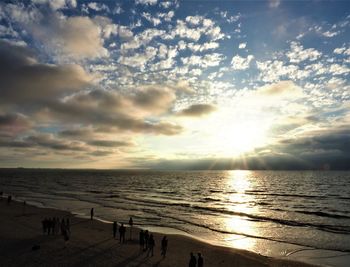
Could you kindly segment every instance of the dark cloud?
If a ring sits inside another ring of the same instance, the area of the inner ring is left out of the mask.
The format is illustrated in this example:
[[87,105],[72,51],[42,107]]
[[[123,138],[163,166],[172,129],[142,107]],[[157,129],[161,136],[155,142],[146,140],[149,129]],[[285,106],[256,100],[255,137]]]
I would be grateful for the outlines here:
[[168,110],[176,97],[173,91],[165,87],[161,88],[157,86],[149,86],[135,92],[131,99],[134,105],[148,110],[153,112],[160,113]]
[[194,170],[199,169],[207,170],[212,169],[216,170],[225,169],[282,170],[318,170],[322,169],[343,170],[350,170],[350,126],[342,126],[332,130],[315,132],[304,138],[288,139],[282,140],[276,145],[262,148],[254,154],[248,154],[238,158],[206,158],[175,160],[154,160],[145,164],[141,167],[146,167],[160,169],[190,169]]
[[87,142],[88,144],[93,146],[110,147],[121,147],[134,146],[134,143],[126,141],[121,141],[103,140],[92,140]]
[[32,51],[24,47],[18,46],[0,40],[0,77],[1,85],[0,90],[1,94],[0,103],[4,104],[25,105],[33,105],[38,102],[45,102],[51,99],[63,96],[69,92],[76,91],[88,85],[91,78],[79,65],[68,65],[60,66],[48,64],[42,64],[37,62]]
[[178,112],[177,115],[182,116],[188,116],[197,117],[209,114],[210,113],[215,111],[216,109],[216,107],[212,105],[208,104],[196,104],[189,106],[189,107]]
[[39,133],[37,134],[31,135],[24,138],[18,140],[14,140],[10,138],[2,138],[0,141],[0,147],[25,148],[44,148],[48,149],[66,151],[64,150],[71,151],[88,151],[88,149],[83,143],[75,141],[69,141],[60,139],[51,134],[43,133]]
[[107,126],[114,127],[123,131],[129,131],[137,133],[148,133],[170,135],[174,135],[179,133],[183,130],[181,126],[167,122],[157,121],[147,121],[142,118],[143,113],[134,107],[134,103],[130,103],[128,98],[123,98],[122,96],[115,92],[97,89],[77,94],[64,101],[60,101],[52,102],[50,106],[47,110],[49,117],[58,119],[60,121],[75,123],[83,123],[87,125],[92,124],[96,126]]

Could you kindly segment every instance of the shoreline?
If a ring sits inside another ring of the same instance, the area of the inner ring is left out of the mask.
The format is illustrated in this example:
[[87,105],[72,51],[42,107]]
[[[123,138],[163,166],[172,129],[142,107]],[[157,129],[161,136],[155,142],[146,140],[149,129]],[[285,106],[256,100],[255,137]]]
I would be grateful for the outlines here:
[[[145,253],[139,253],[138,237],[139,227],[133,227],[133,240],[122,245],[113,239],[111,225],[98,219],[91,220],[79,217],[70,212],[49,208],[41,208],[26,204],[23,214],[23,203],[13,201],[8,205],[6,199],[2,198],[0,205],[2,211],[0,217],[0,261],[6,266],[45,266],[49,265],[60,266],[77,266],[86,264],[92,266],[187,266],[190,252],[201,252],[204,258],[205,266],[275,266],[306,267],[319,266],[297,261],[263,256],[253,252],[227,247],[214,245],[200,240],[189,235],[175,234],[167,234],[169,243],[167,256],[163,259],[160,255],[160,241],[164,233],[152,232],[155,236],[156,244],[154,257],[146,257]],[[41,226],[41,220],[46,217],[71,218],[71,236],[65,247],[62,235],[43,236]],[[36,251],[30,250],[36,245],[41,247]],[[127,238],[129,228],[127,228]]]

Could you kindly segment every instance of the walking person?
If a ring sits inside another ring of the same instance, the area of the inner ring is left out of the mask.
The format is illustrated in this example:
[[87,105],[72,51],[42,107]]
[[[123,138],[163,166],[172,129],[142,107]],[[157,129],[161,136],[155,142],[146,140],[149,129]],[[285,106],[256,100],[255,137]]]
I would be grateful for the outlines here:
[[197,265],[196,259],[192,252],[191,251],[190,256],[189,267],[196,267],[196,263]]
[[153,234],[151,234],[148,241],[148,249],[147,258],[151,252],[151,256],[155,255],[154,254],[153,251],[154,253],[155,242],[153,236]]
[[67,230],[66,225],[64,221],[64,219],[62,219],[61,223],[60,227],[61,225],[61,233],[64,239],[64,248],[66,248],[66,242],[70,241],[69,240],[69,236]]
[[94,208],[91,208],[90,213],[90,219],[93,220],[94,214]]
[[203,267],[204,265],[204,261],[202,256],[201,253],[198,253],[198,262],[197,260],[198,264],[198,267]]
[[115,239],[116,238],[117,228],[117,223],[115,220],[113,223],[113,238]]
[[166,255],[168,243],[168,240],[166,236],[164,236],[161,242],[161,254],[164,258]]

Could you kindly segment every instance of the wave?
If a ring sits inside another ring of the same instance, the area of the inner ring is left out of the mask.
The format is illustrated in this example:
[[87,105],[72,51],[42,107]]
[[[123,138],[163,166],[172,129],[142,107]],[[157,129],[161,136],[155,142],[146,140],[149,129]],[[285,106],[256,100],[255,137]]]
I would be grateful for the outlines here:
[[320,211],[304,211],[298,210],[294,212],[296,212],[306,214],[314,215],[322,217],[326,217],[340,219],[350,219],[350,216],[336,214],[332,213],[328,213]]

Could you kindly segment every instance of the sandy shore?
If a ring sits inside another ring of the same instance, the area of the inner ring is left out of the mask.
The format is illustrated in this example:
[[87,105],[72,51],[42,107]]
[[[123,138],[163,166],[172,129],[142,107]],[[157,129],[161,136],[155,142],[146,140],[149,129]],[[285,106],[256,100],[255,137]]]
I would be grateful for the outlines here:
[[[188,266],[190,252],[201,252],[204,257],[204,266],[208,267],[225,266],[229,267],[236,266],[286,266],[314,266],[302,263],[270,258],[246,251],[211,245],[186,236],[178,235],[167,235],[169,242],[167,255],[164,259],[160,254],[160,241],[163,235],[154,233],[156,245],[153,257],[147,257],[145,253],[139,252],[138,237],[138,229],[134,229],[134,240],[121,244],[112,238],[112,225],[95,220],[79,218],[67,212],[51,209],[44,209],[26,205],[23,213],[23,204],[13,201],[8,205],[4,198],[0,202],[0,266],[112,266],[116,267],[133,266],[170,266],[174,267],[183,266]],[[61,235],[43,235],[41,221],[46,217],[70,218],[71,224],[71,236],[66,245]],[[36,245],[41,247],[36,250],[31,249]]]

